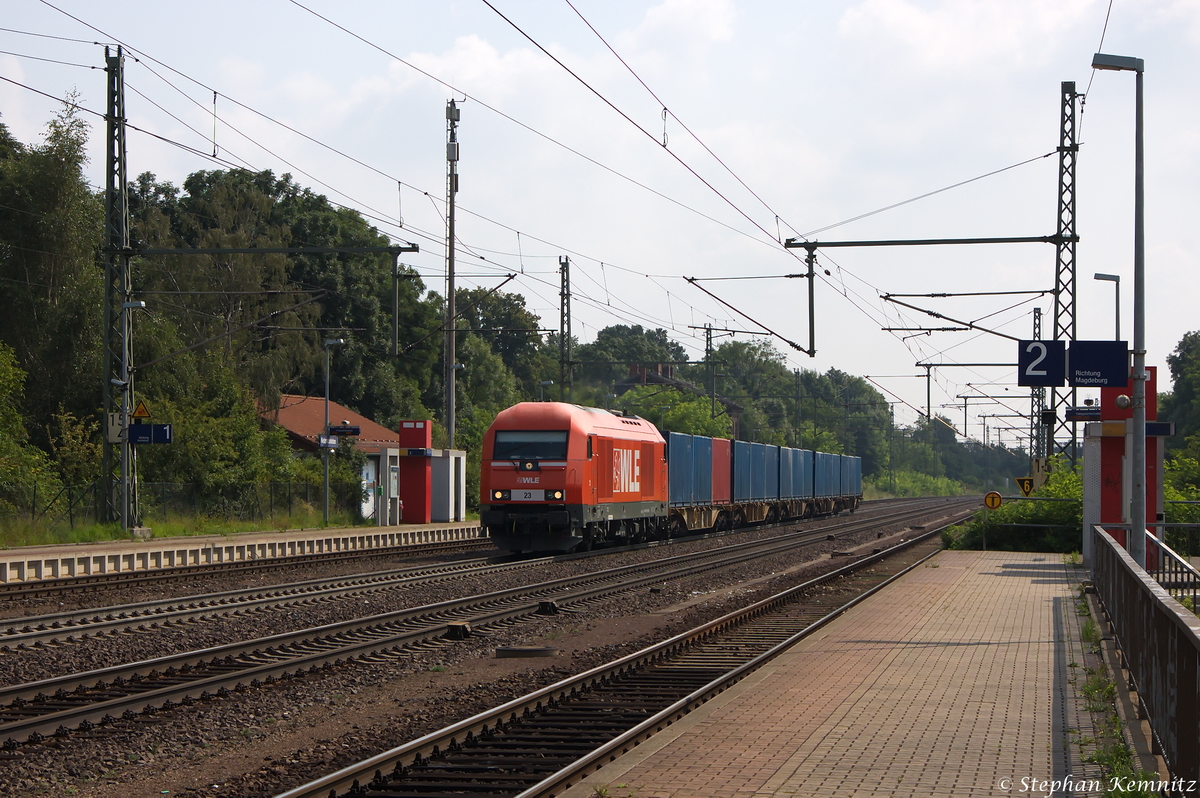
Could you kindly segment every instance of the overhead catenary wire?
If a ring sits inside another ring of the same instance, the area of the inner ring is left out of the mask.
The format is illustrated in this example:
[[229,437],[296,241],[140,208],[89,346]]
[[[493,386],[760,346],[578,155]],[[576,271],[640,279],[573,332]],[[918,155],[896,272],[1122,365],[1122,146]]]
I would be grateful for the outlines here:
[[[368,218],[382,223],[394,225],[409,232],[409,233],[420,232],[418,228],[414,228],[410,225],[404,226],[402,220],[396,219],[394,220],[389,218],[380,212],[370,208],[370,206],[355,199],[347,196],[348,199],[359,204],[359,207],[353,208]],[[268,148],[264,147],[252,138],[248,136],[237,128],[223,119],[224,124],[236,133],[257,146],[258,146],[270,155],[280,160],[302,174],[304,174],[312,179],[318,184],[326,187],[338,194],[343,194],[341,192],[316,178],[316,177],[310,174],[287,160],[282,158]],[[146,67],[150,72],[160,79],[185,96],[190,101],[200,107],[202,107],[194,99],[188,96],[172,83],[164,78],[152,69]],[[483,260],[487,260],[475,252],[471,250],[471,248],[461,240],[461,238],[456,236],[456,245],[464,247],[468,253]],[[431,242],[436,243],[441,243],[441,237],[431,233],[426,233],[421,237]],[[507,227],[507,225],[503,225],[489,218],[465,209],[461,209],[490,223],[499,225],[503,227]],[[206,154],[197,149],[189,147],[186,145],[181,145],[186,149],[196,154]],[[595,260],[581,253],[575,253],[580,257],[590,260]],[[370,210],[374,211],[374,213],[367,213],[362,210],[364,207]],[[512,229],[520,237],[521,232],[512,228],[507,229]],[[636,270],[628,269],[622,269],[634,273],[638,273]],[[228,163],[222,159],[216,159],[217,162]],[[199,132],[189,126],[194,132],[203,137]],[[245,159],[239,158],[244,163],[248,163]],[[432,196],[427,192],[422,192],[427,196]],[[401,181],[397,181],[398,184],[405,185]],[[498,266],[497,268],[504,269],[508,267],[502,267]],[[437,210],[440,217],[440,209]],[[287,129],[294,130],[293,128],[289,128]],[[541,239],[535,239],[536,240],[541,241]],[[234,154],[230,153],[231,157]],[[162,63],[160,62],[154,61],[157,63]],[[434,203],[435,207],[436,209],[436,203]],[[172,71],[178,71],[172,69]],[[165,68],[170,68],[169,66]]]
[[[837,287],[838,293],[843,293],[846,299],[857,306],[860,311],[870,315],[869,311],[862,306],[857,304],[862,301],[861,295],[852,290],[847,290],[847,286],[843,285]],[[870,286],[870,284],[851,271],[846,269],[841,269],[839,276],[847,275],[851,278],[858,280]],[[398,220],[394,221],[381,218],[378,220],[385,224],[392,225],[403,226],[403,220]],[[606,266],[614,268],[621,268],[607,261],[605,261]],[[637,269],[622,268],[632,273],[640,273]],[[642,276],[649,278],[650,274],[642,274]],[[671,275],[671,277],[678,277],[678,275]],[[493,268],[489,264],[487,268]],[[494,268],[504,268],[498,266]]]
[[[368,41],[364,38],[355,34],[344,27],[333,22],[327,18],[311,10],[304,6],[300,3],[296,2],[296,0],[292,0],[293,4],[294,4],[306,11],[307,11],[317,17],[322,19],[330,24],[331,24],[347,33],[377,49],[393,58],[405,64],[411,68],[415,69],[430,78],[436,80],[444,85],[449,85],[434,76],[429,74],[410,64],[402,59],[400,59],[395,55],[388,52],[384,49]],[[70,17],[83,24],[87,25],[87,23],[85,23],[72,15],[66,13],[61,11],[61,9],[58,9],[46,0],[41,1],[50,7],[54,8],[62,13],[66,14],[66,16]],[[841,293],[843,293],[843,296],[848,299],[853,303],[851,304],[856,304],[855,300],[850,297],[846,290],[845,286],[843,281]],[[839,266],[839,276],[844,276],[843,272],[844,273],[848,273],[851,277],[862,280],[852,273],[847,271],[843,269]],[[88,27],[95,30],[103,35],[109,35],[101,31],[93,26],[88,25]],[[485,106],[483,107],[487,107],[491,110],[495,111],[497,109],[492,109],[485,103],[480,103]],[[859,310],[864,310],[860,305]],[[178,70],[172,70],[177,72],[179,74],[183,74],[178,72]],[[305,137],[311,140],[314,140],[309,137]],[[162,63],[161,61],[156,63]],[[194,79],[188,78],[194,81]],[[202,83],[197,85],[203,85]],[[532,131],[536,133],[538,131]],[[327,146],[326,144],[321,146]],[[793,227],[790,224],[789,227]],[[378,169],[374,171],[379,171]],[[514,122],[517,120],[513,120]],[[486,218],[487,217],[481,217]],[[464,95],[465,97],[465,92]],[[242,106],[245,107],[247,106]],[[543,134],[538,134],[541,135]],[[545,137],[548,138],[550,137]],[[557,143],[559,142],[554,142]]]

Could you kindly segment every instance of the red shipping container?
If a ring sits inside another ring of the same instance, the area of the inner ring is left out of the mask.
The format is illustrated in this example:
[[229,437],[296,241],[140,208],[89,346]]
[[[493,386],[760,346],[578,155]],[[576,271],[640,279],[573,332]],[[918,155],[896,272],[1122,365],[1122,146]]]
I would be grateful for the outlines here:
[[729,504],[731,500],[732,480],[731,472],[732,456],[732,441],[728,439],[712,438],[712,504]]

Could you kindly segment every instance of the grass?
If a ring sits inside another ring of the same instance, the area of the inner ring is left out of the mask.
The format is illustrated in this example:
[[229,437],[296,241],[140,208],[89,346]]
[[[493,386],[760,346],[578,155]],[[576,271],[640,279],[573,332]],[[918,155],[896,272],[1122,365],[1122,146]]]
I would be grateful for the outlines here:
[[[1104,776],[1103,783],[1105,796],[1124,796],[1128,798],[1152,798],[1160,793],[1147,784],[1158,783],[1158,774],[1136,769],[1133,752],[1126,741],[1123,722],[1117,711],[1117,687],[1102,664],[1095,667],[1085,667],[1086,680],[1078,688],[1084,699],[1085,707],[1094,717],[1095,737],[1080,734],[1076,742],[1082,748],[1090,747],[1092,751],[1084,753],[1083,761],[1098,765]],[[1081,639],[1098,652],[1100,648],[1101,634],[1091,614],[1082,586],[1076,601],[1077,614],[1085,619],[1080,628]],[[1069,667],[1076,668],[1078,663],[1071,662]]]
[[1101,635],[1097,626],[1093,619],[1088,617],[1081,627],[1081,637],[1083,641],[1094,647],[1098,646],[1101,639]]
[[1116,686],[1102,669],[1087,669],[1088,677],[1081,689],[1085,699],[1087,709],[1092,712],[1103,712],[1115,702],[1116,692]]

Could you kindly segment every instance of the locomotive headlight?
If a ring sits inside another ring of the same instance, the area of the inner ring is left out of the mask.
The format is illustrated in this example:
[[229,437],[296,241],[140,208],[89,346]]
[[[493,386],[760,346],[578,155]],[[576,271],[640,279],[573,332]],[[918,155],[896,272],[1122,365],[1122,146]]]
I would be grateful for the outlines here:
[[552,490],[547,492],[547,497],[551,500],[562,500],[564,496],[564,492],[561,490]]
[[511,491],[507,490],[492,490],[492,500],[510,500],[511,496]]

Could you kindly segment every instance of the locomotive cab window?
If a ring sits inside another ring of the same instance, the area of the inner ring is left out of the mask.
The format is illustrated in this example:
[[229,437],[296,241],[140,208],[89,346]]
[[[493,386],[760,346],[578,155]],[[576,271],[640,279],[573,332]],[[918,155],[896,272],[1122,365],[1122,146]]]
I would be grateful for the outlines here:
[[567,431],[525,430],[496,430],[492,459],[501,460],[565,460],[567,456]]

